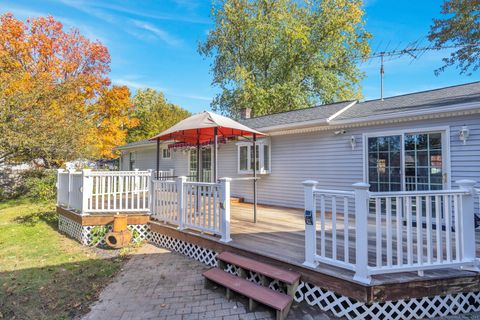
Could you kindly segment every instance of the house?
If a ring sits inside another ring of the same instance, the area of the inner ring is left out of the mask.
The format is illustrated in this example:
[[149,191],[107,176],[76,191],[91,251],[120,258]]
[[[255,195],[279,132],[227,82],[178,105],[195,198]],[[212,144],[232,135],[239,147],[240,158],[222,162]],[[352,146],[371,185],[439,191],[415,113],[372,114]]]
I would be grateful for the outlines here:
[[[466,84],[367,101],[347,101],[253,118],[249,118],[248,109],[240,123],[269,135],[265,138],[259,139],[257,148],[259,157],[258,203],[286,207],[302,208],[305,203],[301,182],[308,179],[317,180],[322,188],[344,190],[350,190],[353,183],[364,181],[370,183],[370,191],[412,191],[449,189],[456,186],[455,181],[469,178],[480,182],[480,82]],[[250,141],[236,140],[219,145],[218,177],[246,177],[252,175],[252,145]],[[121,170],[145,169],[156,169],[156,142],[145,140],[124,145],[117,148],[121,153]],[[183,149],[169,148],[170,143],[162,143],[160,158],[160,171],[173,169],[176,176],[196,176],[196,149]],[[248,202],[252,201],[251,180],[233,180],[231,188],[232,196],[243,198]],[[212,149],[207,146],[201,149],[201,169],[204,182],[212,180]]]
[[[250,131],[240,130],[242,138],[231,139],[234,132],[225,130],[217,145],[218,181],[214,181],[214,154],[208,130],[215,132],[234,127],[218,125],[219,116],[206,113],[193,116],[184,121],[202,117],[207,122],[194,122],[192,128],[173,132],[189,135],[196,131],[196,146],[172,141],[140,141],[119,147],[121,171],[58,171],[57,209],[60,230],[88,245],[99,239],[91,233],[99,225],[110,227],[117,213],[127,213],[127,225],[139,238],[186,255],[210,266],[224,266],[223,272],[232,273],[273,290],[283,290],[276,279],[238,264],[223,265],[222,252],[237,254],[278,268],[296,271],[301,277],[285,291],[294,301],[307,303],[346,319],[421,319],[480,311],[480,231],[475,231],[473,214],[478,213],[480,170],[480,82],[362,102],[348,101],[254,118],[245,110],[241,121]],[[255,165],[260,179],[257,183],[258,208],[253,204],[252,170]],[[255,146],[245,134],[255,132]],[[201,129],[205,129],[204,142],[200,144]],[[236,201],[229,196],[244,198],[246,203]],[[162,133],[162,137],[169,139],[173,136]]]

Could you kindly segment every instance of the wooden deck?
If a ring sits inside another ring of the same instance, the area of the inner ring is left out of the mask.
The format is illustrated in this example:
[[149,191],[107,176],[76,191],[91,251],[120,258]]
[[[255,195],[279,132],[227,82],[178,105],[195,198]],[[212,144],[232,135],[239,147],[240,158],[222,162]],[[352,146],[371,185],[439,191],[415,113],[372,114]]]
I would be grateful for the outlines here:
[[[364,302],[395,300],[412,297],[432,296],[465,291],[480,291],[480,276],[474,272],[455,269],[447,269],[428,271],[421,278],[416,272],[398,273],[374,276],[371,285],[367,286],[354,281],[352,271],[322,264],[315,269],[304,267],[304,225],[303,210],[259,205],[257,212],[257,223],[253,223],[253,208],[251,204],[243,203],[234,203],[231,207],[231,236],[233,241],[227,244],[219,243],[218,238],[190,230],[178,231],[173,226],[169,226],[156,222],[151,223],[152,230],[220,252],[227,250],[300,272],[303,280]],[[480,253],[480,241],[477,235],[477,252]],[[355,248],[350,248],[350,256],[354,257]],[[369,245],[376,245],[373,238]],[[376,259],[373,255],[368,260]]]

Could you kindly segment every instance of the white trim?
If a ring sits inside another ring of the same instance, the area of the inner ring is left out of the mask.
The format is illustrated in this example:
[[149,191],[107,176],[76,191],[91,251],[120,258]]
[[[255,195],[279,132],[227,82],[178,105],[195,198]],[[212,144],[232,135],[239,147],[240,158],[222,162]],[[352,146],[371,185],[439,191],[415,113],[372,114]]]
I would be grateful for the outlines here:
[[[249,174],[253,174],[253,170],[251,167],[251,149],[254,143],[250,141],[241,141],[236,143],[237,149],[237,174],[242,175]],[[257,170],[257,174],[271,174],[271,143],[270,139],[263,139],[255,143],[258,147],[258,151],[259,170]],[[240,147],[247,147],[247,170],[240,170]],[[264,170],[264,146],[268,146],[269,159],[268,164],[269,170]]]
[[401,136],[401,164],[400,162],[402,181],[401,180],[402,190],[405,190],[405,169],[404,158],[405,154],[404,145],[404,135],[408,133],[425,133],[442,132],[442,157],[443,159],[442,172],[447,174],[447,180],[444,184],[444,189],[451,189],[451,165],[450,158],[451,154],[450,147],[450,126],[434,126],[434,127],[403,129],[388,130],[374,131],[362,134],[363,152],[363,181],[368,183],[368,137],[391,136],[397,135]]

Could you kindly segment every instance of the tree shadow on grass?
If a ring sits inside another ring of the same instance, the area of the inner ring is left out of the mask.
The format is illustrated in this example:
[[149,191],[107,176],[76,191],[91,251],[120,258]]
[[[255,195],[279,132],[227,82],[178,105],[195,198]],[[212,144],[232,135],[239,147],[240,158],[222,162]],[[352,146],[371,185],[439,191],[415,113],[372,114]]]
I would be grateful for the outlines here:
[[42,211],[24,215],[18,216],[14,219],[14,223],[15,222],[33,227],[40,222],[44,222],[48,225],[54,230],[58,230],[58,214],[53,210],[51,211]]
[[90,304],[97,299],[100,292],[118,272],[123,264],[124,258],[112,258],[110,259],[93,259],[72,263],[68,263],[37,268],[30,268],[5,272],[0,272],[0,319],[71,319],[76,318],[88,312]]

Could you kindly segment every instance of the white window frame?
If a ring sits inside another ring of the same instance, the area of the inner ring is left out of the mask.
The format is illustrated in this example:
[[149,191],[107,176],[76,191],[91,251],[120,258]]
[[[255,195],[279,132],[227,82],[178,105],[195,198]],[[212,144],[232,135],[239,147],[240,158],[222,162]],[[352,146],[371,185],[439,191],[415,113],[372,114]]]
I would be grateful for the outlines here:
[[436,127],[432,127],[408,129],[403,129],[384,131],[380,131],[365,133],[364,132],[362,141],[363,145],[363,181],[368,183],[368,138],[374,137],[391,136],[397,135],[401,137],[401,158],[400,162],[401,170],[401,179],[402,177],[401,186],[403,192],[406,189],[405,174],[405,159],[404,161],[405,153],[405,134],[414,133],[442,133],[442,154],[444,157],[443,172],[447,174],[447,179],[444,183],[444,188],[451,189],[451,174],[450,151],[450,126],[438,126]]
[[[238,174],[253,174],[252,161],[251,153],[252,153],[253,141],[242,141],[236,143],[237,147],[237,170]],[[271,174],[271,144],[269,139],[263,139],[255,142],[258,147],[258,154],[259,168],[257,171],[258,174]],[[248,147],[247,152],[247,170],[240,170],[240,148],[245,146]],[[268,146],[268,170],[265,170],[265,159],[264,146]]]
[[[171,150],[168,148],[164,148],[160,149],[162,150],[162,159],[171,159]],[[168,157],[165,157],[165,151],[168,151]]]
[[[208,149],[210,150],[211,156],[211,161],[210,172],[211,170],[210,177],[210,181],[213,181],[213,169],[214,163],[213,150],[213,146],[210,146]],[[190,167],[191,161],[191,151],[194,150],[196,151],[198,149],[194,148],[191,148],[193,149],[188,150],[188,164],[187,162],[188,168],[188,175],[192,174],[191,173]],[[201,154],[205,149],[203,151],[201,147],[200,150]],[[202,161],[201,159],[201,155],[200,157],[200,161]]]

